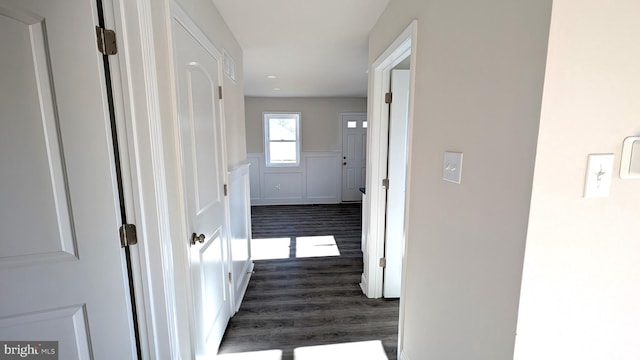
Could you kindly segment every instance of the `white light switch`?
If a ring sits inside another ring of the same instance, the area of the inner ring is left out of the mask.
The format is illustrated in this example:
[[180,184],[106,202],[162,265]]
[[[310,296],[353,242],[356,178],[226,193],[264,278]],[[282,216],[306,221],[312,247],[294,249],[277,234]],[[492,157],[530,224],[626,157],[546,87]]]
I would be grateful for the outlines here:
[[455,152],[445,152],[444,156],[443,171],[443,180],[459,184],[461,183],[461,171],[462,167],[463,153]]
[[614,161],[614,154],[590,154],[588,160],[587,171],[584,192],[584,198],[608,197],[611,184]]

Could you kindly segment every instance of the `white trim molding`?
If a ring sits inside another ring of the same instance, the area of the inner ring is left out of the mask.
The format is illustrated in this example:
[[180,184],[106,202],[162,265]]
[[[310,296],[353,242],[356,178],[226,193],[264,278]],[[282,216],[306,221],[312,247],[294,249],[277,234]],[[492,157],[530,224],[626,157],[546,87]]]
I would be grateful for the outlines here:
[[[365,275],[368,280],[366,295],[371,298],[382,298],[383,270],[378,264],[379,259],[384,257],[384,246],[386,199],[386,190],[382,185],[382,181],[387,175],[388,131],[389,106],[384,101],[385,94],[390,87],[390,72],[397,64],[411,54],[413,62],[415,54],[415,44],[412,40],[417,30],[417,21],[414,20],[407,28],[372,65],[373,88],[371,96],[372,102],[368,132],[367,177],[367,207],[364,212],[368,225],[365,231],[367,250],[364,257],[368,264],[369,273]],[[409,133],[411,130],[413,119],[413,88],[415,73],[411,69],[411,94],[409,110]],[[407,213],[404,218],[409,218]]]
[[[407,153],[411,154],[413,137],[415,78],[417,32],[418,22],[414,19],[408,26],[373,64],[369,70],[372,85],[369,96],[370,102],[369,114],[367,167],[366,206],[363,210],[363,216],[367,228],[363,228],[364,255],[364,271],[361,285],[365,290],[365,295],[370,298],[380,298],[383,294],[383,269],[379,265],[379,259],[384,257],[385,242],[386,190],[382,185],[382,179],[386,178],[387,172],[388,139],[389,131],[389,107],[385,102],[385,94],[390,88],[391,70],[403,60],[410,56],[411,65],[410,72],[410,85]],[[403,349],[405,309],[404,302],[406,291],[406,263],[403,262],[399,319],[398,347],[401,359],[408,359]],[[407,233],[407,221],[410,217],[411,184],[407,183],[405,197],[405,222],[403,226],[403,233]],[[411,163],[407,167],[407,179],[411,179]],[[405,239],[403,259],[409,250]]]
[[[112,24],[119,35],[119,53],[111,60],[114,96],[118,122],[125,198],[129,221],[137,225],[139,245],[131,247],[134,289],[135,293],[142,353],[145,358],[161,358],[174,359],[180,357],[180,338],[176,308],[176,296],[174,279],[173,252],[169,226],[171,221],[167,195],[166,175],[156,63],[151,5],[148,0],[108,0],[105,4],[105,16],[108,24]],[[107,10],[112,6],[113,15]]]

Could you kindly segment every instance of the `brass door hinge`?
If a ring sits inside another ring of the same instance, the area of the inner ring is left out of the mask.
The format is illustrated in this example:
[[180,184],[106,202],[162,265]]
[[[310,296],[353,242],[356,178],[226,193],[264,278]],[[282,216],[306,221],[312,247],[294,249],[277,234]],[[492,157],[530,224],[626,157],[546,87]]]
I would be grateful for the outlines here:
[[96,26],[96,30],[97,44],[98,50],[104,55],[113,55],[117,54],[117,43],[115,31],[106,29]]
[[391,104],[392,102],[392,94],[391,92],[387,92],[386,94],[385,92],[385,103],[387,104]]
[[379,266],[383,268],[387,267],[386,266],[386,258],[380,258],[379,262]]
[[223,99],[222,86],[218,86],[219,99]]
[[228,274],[228,280],[231,284],[232,282],[232,274],[230,271]]
[[228,185],[226,184],[225,183],[223,189],[224,193],[224,196],[228,196]]
[[121,247],[124,247],[137,244],[137,240],[136,227],[134,224],[123,224],[119,230],[120,237]]
[[385,189],[389,189],[389,179],[387,178],[382,180],[382,185]]

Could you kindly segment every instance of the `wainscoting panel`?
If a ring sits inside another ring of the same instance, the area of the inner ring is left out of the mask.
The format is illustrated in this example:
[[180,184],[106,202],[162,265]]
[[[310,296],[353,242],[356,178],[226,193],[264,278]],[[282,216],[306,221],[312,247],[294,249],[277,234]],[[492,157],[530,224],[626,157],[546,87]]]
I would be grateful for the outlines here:
[[243,297],[246,291],[253,269],[253,263],[251,260],[250,245],[251,239],[250,196],[249,192],[250,188],[250,164],[248,163],[234,168],[229,171],[229,223],[230,254],[232,278],[232,289],[235,312],[239,309]]
[[323,153],[305,154],[305,164],[307,192],[307,199],[312,202],[316,202],[335,201],[335,198],[340,194],[341,188],[341,182],[334,179],[342,179],[339,172],[341,164],[339,156],[335,156],[334,153],[325,154]]
[[321,204],[341,203],[341,171],[340,152],[302,152],[300,167],[266,167],[263,153],[251,153],[247,155],[250,165],[250,173],[251,205]]
[[293,171],[289,172],[267,172],[263,174],[264,183],[263,184],[264,196],[265,200],[280,201],[288,202],[289,201],[302,201],[303,197],[303,173],[300,171]]
[[252,203],[254,200],[258,201],[262,199],[261,184],[261,176],[262,172],[261,168],[263,165],[263,161],[262,154],[250,154],[247,159],[250,165],[250,177],[249,175],[250,183],[250,196]]

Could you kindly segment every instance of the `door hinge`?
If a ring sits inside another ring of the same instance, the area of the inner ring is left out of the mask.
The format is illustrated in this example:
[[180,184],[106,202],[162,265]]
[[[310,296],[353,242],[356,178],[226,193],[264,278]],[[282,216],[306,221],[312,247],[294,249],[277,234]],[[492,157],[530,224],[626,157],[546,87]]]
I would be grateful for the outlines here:
[[117,54],[117,43],[115,31],[106,29],[96,26],[96,30],[97,44],[98,50],[104,55],[113,55]]
[[219,99],[223,99],[222,86],[218,86]]
[[389,189],[389,180],[387,177],[386,179],[382,179],[382,185],[385,189]]
[[391,92],[387,92],[386,94],[385,92],[385,103],[387,104],[391,104],[392,102],[392,94]]
[[224,184],[224,196],[228,196],[228,188],[227,184]]
[[387,267],[386,266],[386,258],[380,258],[379,262],[379,266],[383,268]]
[[121,247],[124,247],[137,244],[137,240],[136,227],[134,224],[123,224],[119,230],[120,237]]
[[231,284],[232,282],[232,274],[230,271],[228,274],[228,280]]

